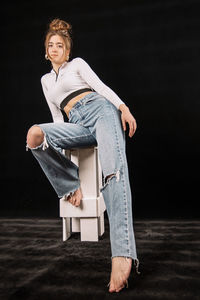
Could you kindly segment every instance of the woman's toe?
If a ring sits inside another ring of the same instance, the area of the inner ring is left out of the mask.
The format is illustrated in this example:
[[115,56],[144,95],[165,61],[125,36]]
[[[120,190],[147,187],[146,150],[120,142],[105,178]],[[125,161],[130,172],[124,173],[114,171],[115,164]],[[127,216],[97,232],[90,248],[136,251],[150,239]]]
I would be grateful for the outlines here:
[[80,204],[80,200],[76,200],[75,205],[76,206],[78,207]]
[[109,288],[109,292],[115,292],[115,287],[114,283],[111,282]]

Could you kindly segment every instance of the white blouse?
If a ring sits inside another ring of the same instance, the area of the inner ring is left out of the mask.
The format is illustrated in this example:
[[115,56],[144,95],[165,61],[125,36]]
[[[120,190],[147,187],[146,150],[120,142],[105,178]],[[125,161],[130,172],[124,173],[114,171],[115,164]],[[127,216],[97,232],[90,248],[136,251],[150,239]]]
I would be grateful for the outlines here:
[[63,114],[60,109],[60,104],[68,95],[77,90],[84,88],[90,88],[99,94],[105,97],[119,109],[120,104],[125,104],[117,95],[114,91],[104,84],[96,74],[86,62],[86,61],[79,57],[77,57],[72,60],[68,62],[64,62],[59,69],[58,75],[52,68],[50,73],[43,75],[41,79],[42,88],[47,102],[53,118],[53,122],[64,122]]

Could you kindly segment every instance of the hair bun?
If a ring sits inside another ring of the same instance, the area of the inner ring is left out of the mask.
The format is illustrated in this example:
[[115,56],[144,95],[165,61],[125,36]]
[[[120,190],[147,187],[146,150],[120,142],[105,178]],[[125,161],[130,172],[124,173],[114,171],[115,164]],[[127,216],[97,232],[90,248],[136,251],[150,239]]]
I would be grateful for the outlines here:
[[62,20],[58,19],[54,19],[49,25],[49,29],[53,31],[60,32],[64,34],[65,35],[70,34],[71,32],[72,27],[71,24],[68,23]]

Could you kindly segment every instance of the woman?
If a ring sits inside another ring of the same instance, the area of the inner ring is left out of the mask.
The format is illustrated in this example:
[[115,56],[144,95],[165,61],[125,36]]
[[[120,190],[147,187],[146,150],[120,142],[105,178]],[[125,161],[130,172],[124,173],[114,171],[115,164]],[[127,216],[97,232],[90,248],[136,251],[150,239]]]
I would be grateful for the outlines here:
[[[128,279],[134,259],[138,275],[139,260],[137,258],[132,216],[132,202],[127,162],[125,150],[125,139],[126,121],[129,125],[129,136],[132,137],[136,129],[136,121],[123,101],[107,86],[102,82],[86,62],[82,58],[77,57],[69,61],[72,47],[71,30],[71,24],[59,19],[55,19],[50,23],[45,42],[46,59],[50,60],[53,68],[50,73],[45,74],[41,79],[42,88],[53,119],[53,123],[34,125],[29,129],[27,136],[27,149],[30,148],[55,190],[59,198],[65,197],[72,205],[79,206],[82,196],[78,171],[78,167],[63,155],[62,149],[92,145],[98,144],[100,162],[104,177],[104,185],[101,190],[105,203],[109,220],[112,256],[112,267],[109,285],[109,292],[118,292],[126,285],[128,288]],[[68,116],[68,122],[64,122],[62,111]]]

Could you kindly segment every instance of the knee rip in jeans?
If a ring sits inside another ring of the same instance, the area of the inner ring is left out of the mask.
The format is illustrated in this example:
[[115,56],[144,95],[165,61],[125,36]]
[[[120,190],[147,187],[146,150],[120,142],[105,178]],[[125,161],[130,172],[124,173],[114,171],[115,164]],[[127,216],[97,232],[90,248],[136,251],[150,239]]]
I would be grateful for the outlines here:
[[[41,144],[33,148],[29,147],[27,142],[26,145],[26,151],[28,151],[28,149],[35,150],[40,149],[38,148],[42,148],[43,152],[44,151],[49,147],[46,136],[45,132],[42,130],[44,134],[44,136],[43,140]],[[32,127],[35,126],[34,124]]]
[[116,173],[112,173],[112,174],[106,176],[105,179],[105,183],[101,190],[104,189],[108,184],[109,186],[110,180],[114,177],[116,177],[116,182],[118,182],[120,178],[120,170],[116,170],[118,171]]

